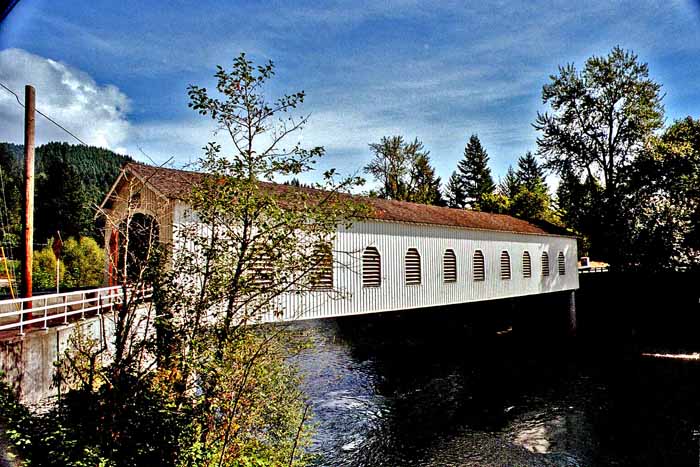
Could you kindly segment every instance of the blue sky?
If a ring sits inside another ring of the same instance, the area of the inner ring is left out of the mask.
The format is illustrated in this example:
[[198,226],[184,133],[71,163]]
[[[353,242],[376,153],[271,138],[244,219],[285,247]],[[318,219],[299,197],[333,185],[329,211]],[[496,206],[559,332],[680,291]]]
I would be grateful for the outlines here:
[[[322,167],[337,167],[346,174],[359,170],[371,157],[367,144],[391,134],[423,140],[443,181],[451,174],[470,134],[477,133],[488,152],[497,178],[527,150],[536,150],[536,133],[530,126],[541,106],[541,87],[560,64],[574,62],[580,67],[588,56],[606,54],[615,44],[634,51],[650,65],[651,76],[663,85],[668,122],[689,115],[700,117],[700,10],[698,0],[558,2],[554,1],[498,2],[447,1],[431,3],[411,0],[338,2],[302,1],[243,2],[206,0],[187,2],[21,0],[0,28],[0,80],[19,91],[27,81],[37,86],[37,105],[87,141],[124,152],[145,161],[139,147],[159,163],[172,155],[178,165],[197,159],[205,142],[211,140],[212,123],[187,108],[186,86],[190,83],[210,86],[216,64],[227,65],[242,50],[258,61],[273,59],[278,73],[270,92],[305,90],[308,97],[302,111],[312,116],[301,137],[304,145],[324,145],[328,153]],[[21,141],[21,110],[10,96],[0,93],[0,140]],[[38,124],[39,141],[70,138],[44,123]]]

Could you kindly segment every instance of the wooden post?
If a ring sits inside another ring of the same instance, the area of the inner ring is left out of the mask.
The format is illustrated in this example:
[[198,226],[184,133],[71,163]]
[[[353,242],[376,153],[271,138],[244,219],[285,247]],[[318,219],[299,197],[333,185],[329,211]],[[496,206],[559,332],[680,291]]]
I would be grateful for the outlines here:
[[577,322],[576,305],[575,290],[571,290],[568,294],[568,304],[569,326],[569,333],[571,336],[575,336],[577,332]]
[[56,231],[57,235],[53,243],[52,247],[56,260],[56,294],[60,293],[60,261],[63,243],[62,245],[62,239],[59,231]]
[[[30,85],[25,85],[25,123],[24,156],[25,161],[24,185],[23,244],[24,248],[22,259],[22,293],[24,297],[32,297],[33,288],[32,283],[33,246],[34,186],[35,130],[35,89]],[[28,301],[26,306],[31,309],[31,301]]]
[[108,286],[118,285],[118,272],[119,250],[119,230],[113,227],[110,237],[109,243]]

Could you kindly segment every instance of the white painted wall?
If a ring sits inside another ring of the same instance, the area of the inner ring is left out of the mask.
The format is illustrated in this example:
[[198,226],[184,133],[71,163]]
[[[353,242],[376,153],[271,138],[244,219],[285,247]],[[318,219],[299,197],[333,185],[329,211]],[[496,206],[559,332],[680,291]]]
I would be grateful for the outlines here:
[[[376,221],[357,222],[349,229],[340,229],[334,244],[334,293],[322,292],[292,293],[280,299],[280,304],[285,311],[284,320],[310,319],[447,305],[578,289],[577,247],[576,238],[548,235],[521,234],[430,225]],[[381,254],[382,284],[377,288],[363,288],[361,260],[363,250],[368,246],[375,246]],[[404,257],[408,248],[417,248],[421,256],[422,285],[404,285]],[[457,257],[457,282],[445,283],[443,276],[443,255],[447,248],[453,249]],[[485,257],[486,281],[473,281],[472,260],[475,249],[480,249]],[[511,280],[502,280],[500,274],[500,256],[503,249],[509,252],[511,263]],[[523,278],[522,255],[525,250],[531,255],[532,278]],[[550,274],[543,278],[541,271],[541,255],[544,250],[549,253]],[[559,252],[565,253],[566,275],[559,275],[557,257]],[[176,224],[184,219],[185,206],[180,204],[175,210]]]
[[[343,297],[338,299],[321,292],[302,295],[291,295],[284,300],[285,319],[307,319],[429,307],[578,289],[577,254],[576,239],[568,237],[519,234],[392,222],[363,222],[353,225],[350,230],[340,230],[334,246],[334,286]],[[382,284],[377,288],[362,288],[361,259],[362,252],[366,246],[375,246],[381,254]],[[404,257],[408,248],[417,248],[421,256],[422,285],[404,285]],[[445,283],[443,275],[443,254],[447,248],[453,249],[457,257],[457,282]],[[473,281],[472,260],[475,249],[480,249],[485,257],[486,281]],[[508,251],[511,259],[511,280],[500,279],[500,255],[503,250]],[[525,250],[531,255],[532,278],[523,278],[522,256]],[[548,278],[541,275],[541,255],[544,250],[549,253],[550,272]],[[566,271],[564,276],[558,273],[557,254],[564,252]],[[303,312],[303,316],[296,318],[294,309],[298,313]]]

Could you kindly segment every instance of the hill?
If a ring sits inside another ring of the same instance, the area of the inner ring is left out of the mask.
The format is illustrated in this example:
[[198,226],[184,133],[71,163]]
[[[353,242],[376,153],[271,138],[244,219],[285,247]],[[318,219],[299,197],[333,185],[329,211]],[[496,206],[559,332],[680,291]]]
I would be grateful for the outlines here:
[[[123,163],[133,160],[128,156],[120,155],[103,148],[52,142],[36,148],[35,212],[35,243],[44,243],[59,230],[63,238],[84,235],[94,237],[101,243],[101,233],[94,220],[95,204],[100,202],[116,178]],[[4,244],[16,245],[21,231],[22,183],[23,173],[23,146],[10,143],[0,143],[0,232]]]

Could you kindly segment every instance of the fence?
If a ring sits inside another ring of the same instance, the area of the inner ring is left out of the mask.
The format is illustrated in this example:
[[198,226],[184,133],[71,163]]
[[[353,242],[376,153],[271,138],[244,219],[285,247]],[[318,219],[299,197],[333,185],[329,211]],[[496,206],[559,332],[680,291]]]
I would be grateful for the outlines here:
[[581,274],[596,273],[605,272],[609,272],[609,267],[607,266],[604,266],[600,267],[593,267],[579,268],[579,273]]
[[113,311],[124,303],[125,298],[128,303],[134,300],[141,302],[150,299],[152,295],[152,289],[128,287],[125,292],[122,286],[112,286],[99,288],[43,295],[27,298],[19,298],[0,301],[0,332],[17,331],[23,336],[27,327],[35,328],[42,324],[42,329],[46,330],[51,326],[63,324],[67,324],[69,320],[77,318],[84,319],[87,315],[92,316]]

